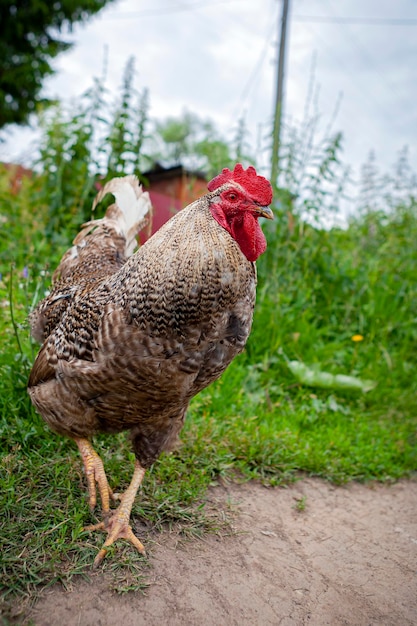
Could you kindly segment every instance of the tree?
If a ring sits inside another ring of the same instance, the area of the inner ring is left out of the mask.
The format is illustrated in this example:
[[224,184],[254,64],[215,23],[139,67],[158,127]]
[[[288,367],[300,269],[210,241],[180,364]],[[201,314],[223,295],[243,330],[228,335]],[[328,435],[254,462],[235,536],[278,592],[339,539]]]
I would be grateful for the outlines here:
[[231,141],[226,140],[219,132],[211,120],[202,120],[198,115],[185,111],[181,116],[167,118],[161,122],[155,122],[154,149],[150,151],[149,155],[153,161],[161,161],[169,165],[180,163],[191,169],[204,171],[208,177],[214,176],[223,167],[233,167],[237,159],[245,164],[254,164],[254,158],[245,152],[247,148],[246,143],[246,130],[243,120],[239,120],[235,138]]
[[49,62],[60,53],[68,49],[72,44],[61,39],[60,34],[63,28],[71,30],[74,23],[84,21],[102,9],[105,5],[114,0],[59,0],[53,3],[46,0],[0,0],[1,15],[0,24],[0,129],[9,123],[25,124],[29,115],[35,110],[43,80],[54,72]]

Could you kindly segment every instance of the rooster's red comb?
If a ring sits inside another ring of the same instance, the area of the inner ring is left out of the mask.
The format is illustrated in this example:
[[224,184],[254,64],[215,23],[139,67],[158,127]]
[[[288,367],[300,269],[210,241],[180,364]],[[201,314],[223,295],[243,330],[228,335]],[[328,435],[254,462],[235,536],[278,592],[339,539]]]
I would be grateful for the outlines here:
[[251,165],[245,171],[242,165],[239,163],[235,165],[233,172],[227,168],[224,168],[221,173],[211,180],[208,184],[209,191],[213,191],[229,181],[233,181],[237,183],[247,191],[254,200],[262,206],[266,206],[270,204],[272,200],[272,188],[270,182],[262,176],[257,175],[255,168]]

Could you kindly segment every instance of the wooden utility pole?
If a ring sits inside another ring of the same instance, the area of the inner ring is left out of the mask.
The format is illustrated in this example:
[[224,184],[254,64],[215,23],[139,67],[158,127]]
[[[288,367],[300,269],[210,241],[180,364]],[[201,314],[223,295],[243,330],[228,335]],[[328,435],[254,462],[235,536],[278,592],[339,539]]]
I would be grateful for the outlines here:
[[287,19],[289,7],[289,0],[282,0],[283,5],[281,18],[279,23],[280,35],[278,63],[277,78],[277,85],[274,117],[273,142],[271,164],[271,184],[277,185],[279,169],[279,151],[280,145],[281,123],[283,99],[284,73],[285,61],[286,41]]

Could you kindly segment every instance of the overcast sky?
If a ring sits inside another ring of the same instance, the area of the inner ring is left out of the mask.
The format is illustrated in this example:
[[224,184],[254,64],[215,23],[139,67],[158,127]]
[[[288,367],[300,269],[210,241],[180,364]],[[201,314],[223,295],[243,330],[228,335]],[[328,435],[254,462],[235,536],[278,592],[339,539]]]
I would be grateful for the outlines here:
[[[230,136],[239,117],[245,115],[254,145],[260,128],[265,132],[271,120],[275,93],[278,20],[281,10],[281,0],[119,0],[106,8],[86,25],[76,27],[71,37],[75,46],[56,60],[57,75],[47,81],[45,92],[66,99],[80,94],[92,84],[93,77],[101,75],[105,48],[108,47],[108,85],[116,94],[127,59],[132,55],[136,57],[137,89],[148,87],[150,95],[150,115],[159,118],[179,114],[185,109],[215,121],[221,130]],[[322,117],[323,134],[339,101],[339,108],[332,130],[342,130],[345,138],[344,160],[357,172],[372,148],[382,169],[389,169],[403,145],[409,145],[412,168],[417,169],[417,0],[291,0],[288,36],[284,114],[287,121],[299,123],[303,117],[314,59],[317,107]],[[0,158],[17,157],[24,152],[31,133],[19,132],[1,150]]]

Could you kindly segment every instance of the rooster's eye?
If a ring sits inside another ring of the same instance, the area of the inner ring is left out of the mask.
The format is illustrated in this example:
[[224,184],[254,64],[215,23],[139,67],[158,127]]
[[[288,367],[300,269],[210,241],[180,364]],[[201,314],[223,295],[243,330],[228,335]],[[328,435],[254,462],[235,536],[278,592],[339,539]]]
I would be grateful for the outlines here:
[[229,194],[229,198],[231,201],[235,201],[237,198],[237,194],[233,192]]

